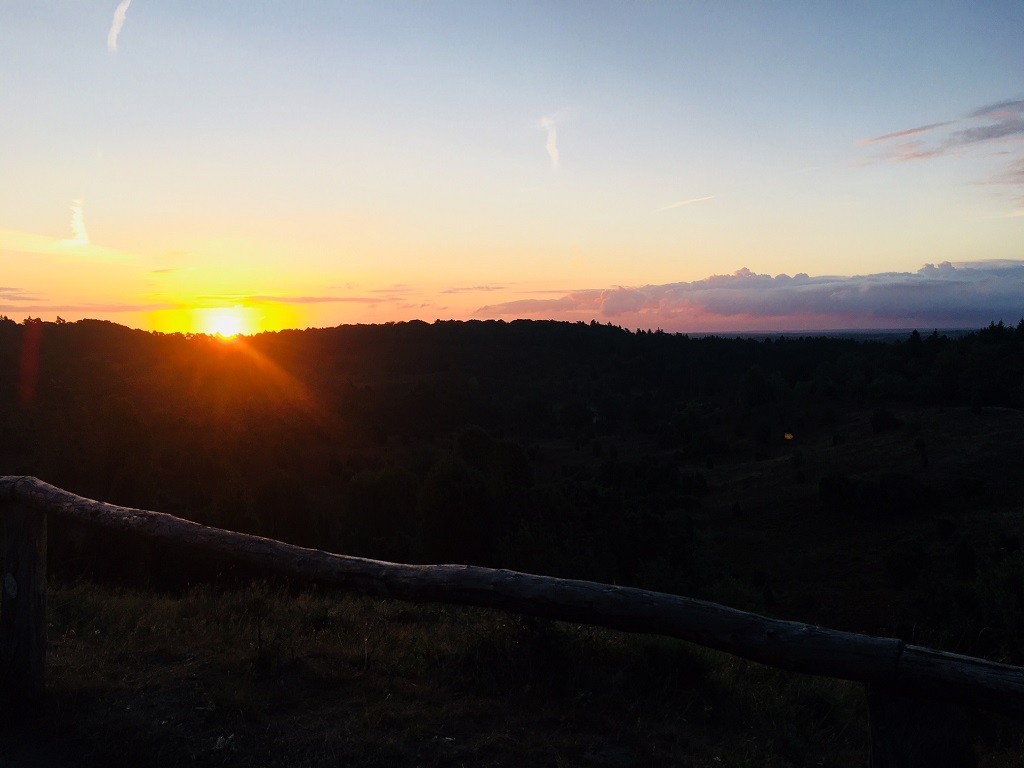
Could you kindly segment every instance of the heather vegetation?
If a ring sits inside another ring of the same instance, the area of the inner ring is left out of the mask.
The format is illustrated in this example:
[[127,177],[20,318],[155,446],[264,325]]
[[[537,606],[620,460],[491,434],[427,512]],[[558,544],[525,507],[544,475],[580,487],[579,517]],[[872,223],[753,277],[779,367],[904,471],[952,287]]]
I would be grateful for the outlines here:
[[[82,495],[347,554],[410,562],[463,562],[651,588],[715,600],[741,608],[1024,665],[1024,323],[961,334],[909,333],[893,338],[699,338],[597,325],[517,321],[410,323],[271,333],[235,340],[145,333],[102,322],[52,323],[0,321],[0,474],[30,474]],[[467,610],[417,608],[317,593],[314,585],[248,586],[255,575],[229,563],[56,524],[50,530],[55,691],[48,722],[63,723],[100,702],[111,710],[85,721],[137,732],[154,764],[255,764],[261,750],[314,756],[283,765],[493,764],[614,765],[746,764],[751,765],[862,765],[866,755],[863,699],[856,687],[791,677],[682,645]],[[976,723],[982,765],[1006,765],[1022,746],[1020,730],[1002,720]],[[82,733],[78,744],[100,762],[104,739]],[[158,726],[163,720],[202,735],[194,740]],[[339,696],[360,713],[338,712]]]

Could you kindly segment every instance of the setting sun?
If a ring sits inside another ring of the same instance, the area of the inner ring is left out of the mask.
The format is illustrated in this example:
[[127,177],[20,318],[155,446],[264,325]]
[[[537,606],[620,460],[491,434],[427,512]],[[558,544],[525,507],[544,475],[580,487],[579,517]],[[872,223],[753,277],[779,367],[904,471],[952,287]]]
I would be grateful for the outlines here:
[[248,335],[300,326],[306,319],[289,306],[270,302],[248,303],[238,303],[227,306],[204,307],[193,305],[194,299],[186,297],[180,300],[180,306],[155,310],[145,315],[146,324],[154,330],[164,333],[191,333],[206,334],[228,339],[241,335]]
[[251,318],[252,310],[240,307],[198,310],[202,332],[229,340],[241,334],[251,333],[255,328]]

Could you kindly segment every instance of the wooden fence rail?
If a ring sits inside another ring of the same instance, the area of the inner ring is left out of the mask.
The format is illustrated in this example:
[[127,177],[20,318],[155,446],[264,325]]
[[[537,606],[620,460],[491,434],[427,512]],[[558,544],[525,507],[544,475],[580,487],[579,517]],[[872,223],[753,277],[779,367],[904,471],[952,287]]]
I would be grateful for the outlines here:
[[633,588],[464,565],[407,565],[334,554],[251,535],[213,528],[162,513],[121,507],[80,497],[31,477],[0,477],[0,508],[5,524],[5,556],[0,633],[0,685],[8,696],[36,697],[44,685],[46,515],[73,519],[103,529],[128,533],[224,556],[260,568],[364,594],[416,602],[434,602],[484,607],[631,632],[667,635],[789,671],[858,681],[868,686],[873,748],[872,765],[878,768],[974,764],[961,735],[948,725],[957,704],[1024,716],[1024,668],[907,644],[903,640],[870,636],[766,617],[697,599]]

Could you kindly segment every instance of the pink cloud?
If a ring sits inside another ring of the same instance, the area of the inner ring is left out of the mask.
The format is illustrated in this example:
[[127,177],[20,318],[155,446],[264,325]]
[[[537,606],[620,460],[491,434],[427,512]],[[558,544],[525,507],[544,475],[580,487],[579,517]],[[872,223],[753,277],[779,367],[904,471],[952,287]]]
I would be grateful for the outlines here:
[[575,291],[553,299],[528,299],[484,306],[473,314],[478,317],[524,317],[611,322],[628,327],[654,327],[683,332],[758,330],[803,330],[836,328],[923,327],[969,327],[1001,319],[1012,323],[1024,316],[1024,261],[927,264],[915,273],[886,273],[851,277],[758,274],[744,268],[729,275],[717,275],[691,282]]
[[1024,136],[1024,100],[1004,100],[975,109],[964,118],[933,123],[892,132],[859,141],[860,146],[880,145],[881,153],[875,158],[894,161],[925,160],[962,152],[978,145],[1017,140]]
[[940,127],[949,126],[950,120],[898,131],[871,138],[863,139],[858,142],[860,146],[883,142],[898,138],[903,138],[918,135]]

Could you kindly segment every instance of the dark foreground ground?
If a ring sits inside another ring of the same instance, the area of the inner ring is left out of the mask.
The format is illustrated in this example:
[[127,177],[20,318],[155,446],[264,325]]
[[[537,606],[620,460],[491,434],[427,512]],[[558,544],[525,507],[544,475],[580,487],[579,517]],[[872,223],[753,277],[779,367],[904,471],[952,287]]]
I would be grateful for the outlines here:
[[[1024,328],[993,327],[955,341],[934,335],[889,345],[832,340],[783,341],[699,340],[562,324],[416,324],[269,335],[230,347],[204,338],[160,337],[87,323],[43,326],[37,388],[27,393],[13,370],[0,375],[0,474],[30,474],[88,497],[179,514],[201,522],[340,552],[411,562],[469,562],[686,594],[761,613],[1024,665]],[[0,768],[40,765],[271,766],[868,766],[865,694],[858,686],[782,673],[681,643],[462,609],[398,604],[286,586],[183,553],[53,525],[50,531],[49,689],[38,712],[6,707],[0,720]],[[977,713],[970,720],[981,767],[1024,765],[1023,724]],[[0,322],[0,372],[17,365],[31,329]]]
[[[7,710],[0,733],[0,764],[6,768],[37,766],[424,766],[868,766],[870,757],[864,688],[856,684],[787,673],[669,639],[625,634],[474,609],[411,605],[367,598],[304,592],[296,595],[265,581],[237,591],[201,587],[179,596],[163,596],[82,582],[50,588],[48,690],[38,710]],[[976,712],[966,714],[981,767],[1019,766],[1024,752],[1024,729],[1012,719]]]
[[[298,592],[272,582],[161,592],[57,576],[49,589],[48,690],[38,712],[7,711],[0,734],[0,763],[4,768],[123,764],[158,766],[847,766],[859,768],[870,763],[864,689],[854,684],[785,673],[665,638],[636,636],[473,609],[413,605],[306,590]],[[1013,469],[1024,455],[1022,413],[1005,410],[940,409],[897,414],[915,428],[875,432],[868,413],[850,416],[843,443],[805,446],[802,461],[790,454],[710,468],[706,499],[689,513],[702,544],[697,553],[710,577],[699,595],[749,610],[877,634],[1017,663],[1016,628],[1021,627],[1021,500]],[[1024,726],[1009,719],[976,712],[969,716],[980,767],[1020,766],[1024,752]],[[940,513],[872,480],[881,462],[899,478],[917,477],[916,493],[947,502]],[[801,474],[853,481],[835,498]],[[930,455],[924,463],[913,434],[926,434]],[[597,462],[592,451],[581,449],[566,461]],[[896,501],[913,508],[894,515]]]
[[676,642],[523,619],[492,612],[421,606],[312,594],[293,596],[265,584],[233,593],[200,589],[181,597],[160,597],[81,583],[51,590],[49,688],[41,712],[15,724],[6,718],[0,757],[5,768],[36,765],[94,766],[120,764],[163,766],[512,766],[867,765],[866,714],[863,693],[854,685],[785,674]]

